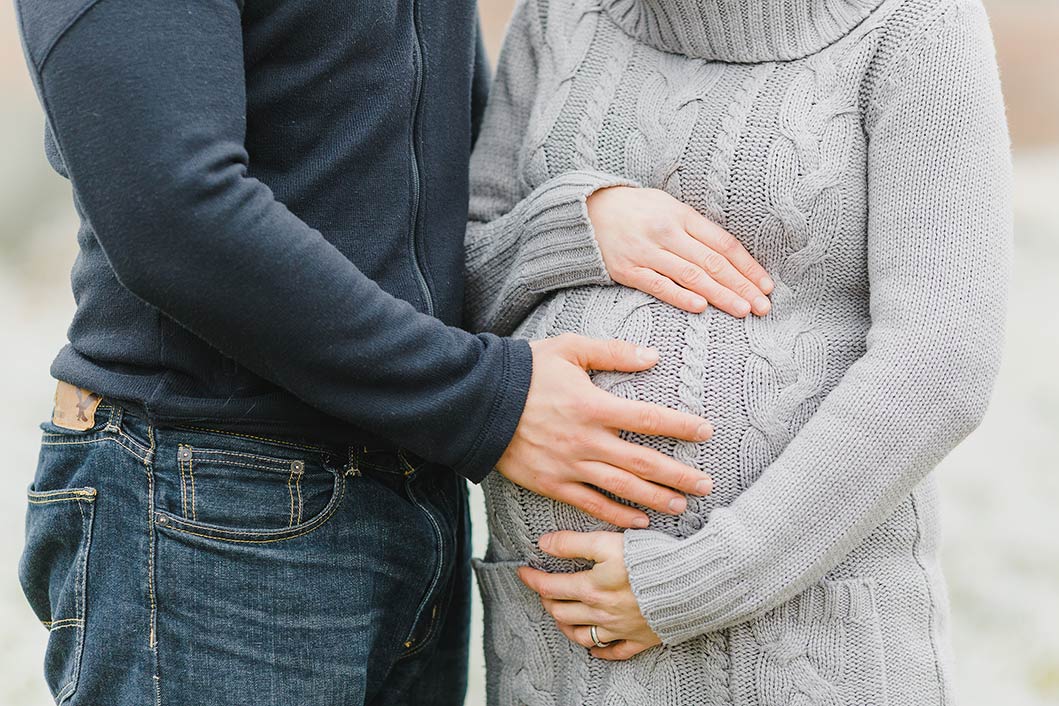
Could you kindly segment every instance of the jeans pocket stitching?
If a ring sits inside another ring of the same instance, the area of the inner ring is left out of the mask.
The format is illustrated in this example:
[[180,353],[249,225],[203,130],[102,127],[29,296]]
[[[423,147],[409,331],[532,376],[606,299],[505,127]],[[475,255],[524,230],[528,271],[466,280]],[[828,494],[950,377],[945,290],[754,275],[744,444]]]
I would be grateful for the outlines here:
[[[147,455],[149,451],[127,437],[127,435],[122,434],[119,436],[109,436],[109,435],[91,439],[82,439],[71,441],[48,441],[46,438],[42,440],[41,445],[48,446],[86,445],[110,441],[120,446],[141,462],[146,462]],[[128,439],[129,444],[122,440],[123,439]],[[133,444],[137,447],[133,449]]]
[[345,491],[345,478],[340,474],[335,472],[335,484],[331,501],[317,516],[303,524],[277,530],[237,530],[190,521],[160,509],[155,512],[155,525],[176,532],[212,540],[234,543],[263,544],[290,540],[310,534],[326,524],[336,513],[344,497]]

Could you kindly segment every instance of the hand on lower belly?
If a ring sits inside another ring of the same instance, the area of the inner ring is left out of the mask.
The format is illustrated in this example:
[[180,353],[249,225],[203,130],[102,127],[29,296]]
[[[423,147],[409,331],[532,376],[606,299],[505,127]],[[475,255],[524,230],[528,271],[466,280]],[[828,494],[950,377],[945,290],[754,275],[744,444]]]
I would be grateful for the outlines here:
[[557,532],[542,536],[538,543],[541,550],[553,556],[571,559],[583,558],[596,562],[591,569],[576,573],[552,574],[527,567],[519,568],[519,578],[532,590],[540,595],[543,607],[556,620],[559,630],[573,642],[590,649],[593,656],[611,660],[625,660],[661,642],[642,615],[631,587],[624,561],[624,536],[617,532]]

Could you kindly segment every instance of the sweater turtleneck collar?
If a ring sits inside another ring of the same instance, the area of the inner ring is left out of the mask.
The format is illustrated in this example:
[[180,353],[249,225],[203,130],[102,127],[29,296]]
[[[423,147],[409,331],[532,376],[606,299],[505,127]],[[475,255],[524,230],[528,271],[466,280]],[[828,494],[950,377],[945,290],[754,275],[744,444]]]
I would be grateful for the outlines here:
[[819,51],[846,35],[880,5],[883,0],[600,0],[605,12],[630,35],[660,50],[708,60],[745,63],[799,59]]

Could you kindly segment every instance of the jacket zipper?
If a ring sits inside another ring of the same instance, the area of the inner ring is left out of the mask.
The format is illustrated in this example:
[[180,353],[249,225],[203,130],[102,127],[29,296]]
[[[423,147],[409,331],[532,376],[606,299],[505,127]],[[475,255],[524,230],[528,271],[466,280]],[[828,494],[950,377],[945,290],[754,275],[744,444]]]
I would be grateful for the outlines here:
[[423,84],[424,58],[420,38],[418,2],[412,1],[415,74],[415,79],[410,130],[412,157],[412,205],[409,238],[409,246],[413,269],[425,304],[426,314],[434,316],[434,307],[431,294],[420,263],[417,248],[417,237],[419,222],[421,179],[418,143],[418,131],[419,109]]

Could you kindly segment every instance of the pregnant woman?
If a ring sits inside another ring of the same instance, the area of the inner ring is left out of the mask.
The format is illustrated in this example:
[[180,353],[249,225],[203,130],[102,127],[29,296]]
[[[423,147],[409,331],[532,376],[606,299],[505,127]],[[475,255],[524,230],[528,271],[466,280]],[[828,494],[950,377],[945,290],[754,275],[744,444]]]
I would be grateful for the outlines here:
[[[485,485],[491,540],[476,568],[485,602],[489,703],[547,705],[759,704],[902,705],[953,704],[946,592],[937,557],[937,497],[930,471],[981,420],[1000,358],[1011,237],[1009,144],[990,30],[979,0],[524,0],[516,10],[473,161],[468,303],[477,326],[539,341],[568,332],[626,339],[658,350],[661,362],[645,374],[596,374],[595,384],[611,392],[703,415],[716,426],[712,440],[678,443],[643,435],[632,438],[713,476],[713,490],[675,517],[648,507],[651,527],[621,534],[578,511],[530,493],[492,473]],[[772,277],[758,276],[726,235],[731,234]]]

